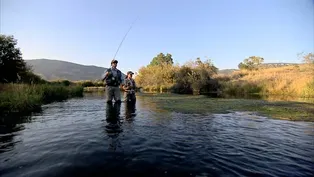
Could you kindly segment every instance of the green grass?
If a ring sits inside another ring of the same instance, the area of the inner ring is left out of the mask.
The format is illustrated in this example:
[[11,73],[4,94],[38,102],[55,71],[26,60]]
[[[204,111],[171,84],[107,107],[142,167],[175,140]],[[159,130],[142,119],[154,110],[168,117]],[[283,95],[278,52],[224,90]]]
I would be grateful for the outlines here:
[[5,84],[0,86],[0,114],[20,113],[24,113],[36,111],[41,109],[41,105],[46,104],[57,101],[62,101],[72,97],[79,97],[83,96],[83,87],[79,86],[67,86],[47,84],[32,85],[20,84]]
[[223,93],[224,95],[237,96],[243,96],[247,95],[256,94],[261,95],[263,91],[263,87],[258,85],[254,83],[250,83],[242,81],[241,83],[240,81],[234,82],[229,81],[227,82],[221,82]]
[[265,100],[243,99],[235,99],[213,98],[209,98],[205,96],[191,96],[187,95],[165,94],[156,94],[147,96],[143,95],[143,96],[155,103],[159,108],[171,111],[186,113],[208,114],[209,113],[227,113],[231,111],[244,111],[255,112],[260,115],[266,116],[271,118],[280,119],[292,120],[299,121],[314,121],[314,104],[312,103],[292,101],[269,101]]

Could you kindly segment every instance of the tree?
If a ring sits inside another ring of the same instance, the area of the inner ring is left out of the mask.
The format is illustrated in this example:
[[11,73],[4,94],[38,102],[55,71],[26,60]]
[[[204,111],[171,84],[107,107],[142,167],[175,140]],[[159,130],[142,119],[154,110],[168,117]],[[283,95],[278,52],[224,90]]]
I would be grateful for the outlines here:
[[16,47],[17,43],[17,40],[12,36],[0,35],[0,36],[0,83],[16,82],[20,80],[21,80],[21,78],[29,74],[30,70],[27,66],[25,62],[22,58],[22,54],[19,48]]
[[191,86],[191,80],[189,76],[192,74],[192,68],[188,67],[190,66],[183,65],[185,66],[180,67],[177,72],[176,71],[175,78],[176,82],[173,88],[175,93],[180,93],[189,94],[193,93],[193,90]]
[[248,69],[247,65],[245,65],[242,61],[241,63],[239,63],[238,67],[241,71],[242,70]]
[[144,87],[148,87],[153,88],[158,90],[164,88],[171,88],[176,93],[194,93],[198,94],[202,92],[208,92],[213,90],[215,86],[213,82],[212,76],[218,72],[218,68],[216,68],[210,60],[203,61],[199,58],[184,65],[180,67],[179,64],[173,66],[172,59],[169,54],[168,59],[164,59],[167,57],[161,54],[154,58],[150,65],[143,67],[139,69],[139,73],[135,79],[139,86]]
[[147,67],[142,67],[139,69],[139,73],[135,79],[138,84],[138,86],[147,87],[147,86],[152,87],[159,88],[162,86],[168,87],[169,86],[174,84],[174,81],[176,69],[178,67],[171,65],[165,64],[161,64],[159,65],[155,65]]
[[185,65],[190,68],[191,68],[190,72],[187,73],[188,83],[190,83],[194,93],[199,94],[202,90],[206,92],[210,91],[209,90],[208,88],[210,87],[212,76],[215,74],[217,74],[218,68],[216,68],[210,60],[205,60],[204,62],[199,58],[198,58],[194,61],[190,62]]
[[168,53],[165,55],[162,53],[159,54],[155,57],[153,59],[150,63],[149,66],[154,66],[164,64],[168,64],[172,65],[173,63],[172,55]]
[[303,56],[303,62],[309,64],[314,64],[314,54],[312,53],[308,53],[308,54]]
[[253,70],[258,69],[259,66],[264,62],[264,58],[256,56],[252,56],[246,59],[244,59],[244,61],[240,63],[239,62],[238,68],[241,69]]

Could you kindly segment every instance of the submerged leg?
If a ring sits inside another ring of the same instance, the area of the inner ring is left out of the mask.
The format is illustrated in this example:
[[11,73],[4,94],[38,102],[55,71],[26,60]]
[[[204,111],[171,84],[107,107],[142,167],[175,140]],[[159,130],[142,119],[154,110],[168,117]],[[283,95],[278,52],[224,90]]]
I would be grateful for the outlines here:
[[112,103],[113,95],[113,91],[114,91],[112,87],[111,86],[107,86],[106,89],[106,102],[108,103]]
[[114,93],[114,98],[116,102],[121,102],[121,97],[120,88],[119,87],[115,87],[113,91]]

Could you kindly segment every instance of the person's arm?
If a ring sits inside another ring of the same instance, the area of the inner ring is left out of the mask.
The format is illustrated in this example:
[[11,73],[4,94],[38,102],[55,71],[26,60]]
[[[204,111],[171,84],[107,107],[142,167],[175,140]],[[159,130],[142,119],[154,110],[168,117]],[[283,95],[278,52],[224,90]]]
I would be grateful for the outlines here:
[[126,91],[130,88],[128,87],[126,79],[125,78],[123,85],[123,89]]
[[103,81],[107,78],[109,73],[107,69],[104,74],[102,76],[102,81]]

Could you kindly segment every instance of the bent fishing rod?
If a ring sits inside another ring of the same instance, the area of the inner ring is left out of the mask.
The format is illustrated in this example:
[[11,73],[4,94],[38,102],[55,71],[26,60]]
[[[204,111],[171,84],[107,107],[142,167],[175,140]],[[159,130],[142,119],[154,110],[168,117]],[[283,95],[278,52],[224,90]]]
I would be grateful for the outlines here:
[[[118,47],[116,52],[113,58],[114,60],[119,50],[122,45],[122,44],[124,41],[129,32],[137,20],[139,18],[137,17],[130,26],[130,27],[124,36]],[[106,77],[105,75],[104,80]],[[111,68],[111,67],[112,66],[108,67]]]
[[118,47],[116,52],[113,58],[114,60],[119,50],[122,45],[122,44],[124,41],[127,35],[137,20],[139,18],[136,18],[130,26],[130,27],[124,36]]

